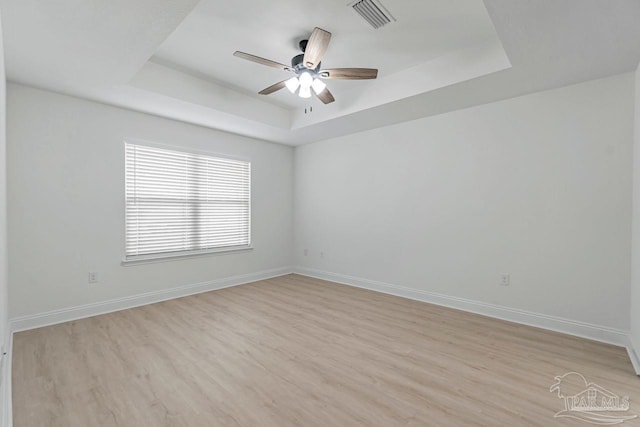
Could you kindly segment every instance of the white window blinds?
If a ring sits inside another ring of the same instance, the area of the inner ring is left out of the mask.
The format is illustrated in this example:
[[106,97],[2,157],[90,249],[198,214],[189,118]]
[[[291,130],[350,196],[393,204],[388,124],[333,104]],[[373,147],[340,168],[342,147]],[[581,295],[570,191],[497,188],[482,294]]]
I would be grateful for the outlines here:
[[126,260],[132,260],[156,256],[185,255],[211,251],[242,248],[250,246],[250,162],[233,160],[140,145],[125,142],[126,172]]

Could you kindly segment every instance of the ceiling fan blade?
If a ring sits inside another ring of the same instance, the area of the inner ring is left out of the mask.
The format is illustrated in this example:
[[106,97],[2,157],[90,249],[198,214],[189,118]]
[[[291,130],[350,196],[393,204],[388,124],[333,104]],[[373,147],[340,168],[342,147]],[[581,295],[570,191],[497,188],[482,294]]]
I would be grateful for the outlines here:
[[378,69],[360,68],[337,68],[333,69],[322,70],[318,73],[320,77],[327,79],[341,79],[350,80],[373,79],[377,79]]
[[293,70],[289,66],[273,61],[260,57],[250,54],[244,52],[236,51],[233,55],[237,57],[257,63],[271,67],[283,70],[289,71]]
[[333,102],[336,100],[335,99],[327,87],[319,94],[315,94],[324,104],[328,104]]
[[259,94],[264,95],[268,95],[277,91],[285,87],[286,80],[279,82],[268,87],[259,92]]
[[306,46],[303,61],[304,66],[309,69],[315,69],[322,59],[328,47],[331,37],[331,33],[317,27],[313,31]]

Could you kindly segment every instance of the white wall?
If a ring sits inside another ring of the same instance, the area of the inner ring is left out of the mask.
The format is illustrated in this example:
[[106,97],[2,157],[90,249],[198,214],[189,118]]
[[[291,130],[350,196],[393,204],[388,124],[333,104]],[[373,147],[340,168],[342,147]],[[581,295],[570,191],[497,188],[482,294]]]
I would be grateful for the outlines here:
[[[595,324],[624,331],[629,331],[629,306],[633,116],[633,74],[627,74],[539,93],[307,145],[296,150],[294,169],[294,248],[297,265],[305,267]],[[498,283],[500,273],[511,273],[511,286],[501,287]]]
[[[8,89],[9,261],[10,317],[17,317],[296,264],[305,267],[386,282],[402,286],[561,317],[622,330],[629,330],[632,165],[634,74],[626,74],[307,145],[295,149],[255,140],[13,84]],[[253,236],[255,251],[125,267],[120,264],[123,254],[123,140],[126,136],[250,158],[253,163]],[[510,287],[498,286],[499,273],[511,273]],[[295,261],[291,256],[291,221],[295,220]],[[100,284],[87,284],[87,272],[98,271]],[[636,270],[633,301],[638,302]],[[292,213],[292,184],[296,203]]]
[[[12,318],[192,284],[288,266],[291,262],[292,226],[292,148],[220,132],[209,129],[9,83],[7,100],[8,134],[9,254],[10,314]],[[134,266],[120,266],[124,253],[124,151],[123,140],[127,136],[155,142],[242,157],[252,160],[252,229],[253,251]],[[90,270],[98,273],[100,284],[87,284],[87,275]]]
[[635,74],[635,131],[633,163],[634,167],[633,196],[633,228],[632,251],[632,269],[631,292],[631,340],[637,356],[640,357],[640,65]]
[[10,336],[8,329],[8,265],[7,242],[7,184],[6,139],[5,127],[6,119],[6,82],[4,58],[4,52],[1,25],[0,27],[0,346],[2,350],[0,354],[1,361],[0,368],[0,425],[2,425],[6,415],[4,412],[9,408],[4,407],[6,400],[6,383],[5,379],[7,375],[5,368],[7,362],[6,357],[1,357],[2,353],[8,349]]

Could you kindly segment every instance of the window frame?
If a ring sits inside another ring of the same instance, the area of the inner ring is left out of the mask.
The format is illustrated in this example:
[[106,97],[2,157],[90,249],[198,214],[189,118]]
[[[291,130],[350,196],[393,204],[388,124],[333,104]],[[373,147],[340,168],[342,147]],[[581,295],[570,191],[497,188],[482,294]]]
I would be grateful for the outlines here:
[[[207,256],[222,255],[245,252],[253,250],[253,232],[252,201],[253,188],[252,161],[248,158],[204,150],[159,143],[135,138],[128,137],[123,140],[122,146],[123,172],[121,176],[123,177],[123,204],[122,208],[123,218],[123,225],[122,229],[124,233],[122,240],[123,244],[121,265],[125,266],[132,265],[163,262]],[[229,160],[243,161],[249,163],[249,188],[248,211],[249,220],[248,227],[248,244],[239,246],[217,247],[205,249],[199,249],[183,251],[157,253],[140,255],[128,256],[126,251],[127,223],[126,212],[127,208],[126,179],[126,144],[130,144],[174,151],[190,154],[206,156]]]

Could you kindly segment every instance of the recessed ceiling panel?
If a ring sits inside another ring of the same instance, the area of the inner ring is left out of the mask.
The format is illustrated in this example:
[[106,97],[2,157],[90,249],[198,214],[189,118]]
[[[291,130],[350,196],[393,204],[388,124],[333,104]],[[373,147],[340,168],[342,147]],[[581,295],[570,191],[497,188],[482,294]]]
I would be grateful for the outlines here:
[[[286,72],[244,61],[232,55],[236,49],[286,64],[299,53],[298,42],[308,37],[314,27],[318,26],[332,33],[331,43],[322,62],[323,68],[355,67],[378,68],[380,77],[388,76],[469,46],[485,44],[498,38],[482,0],[384,0],[384,5],[396,21],[375,30],[353,10],[349,1],[281,0],[277,1],[247,0],[240,2],[221,2],[214,0],[201,0],[191,13],[159,48],[153,60],[166,66],[170,66],[256,96],[260,90],[289,76]],[[265,97],[270,102],[289,107],[300,107],[309,103],[284,90]],[[364,81],[329,81],[329,87],[337,99],[348,90],[369,87]]]

